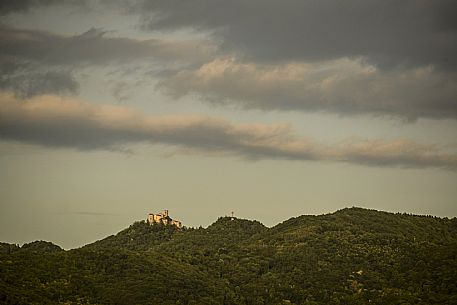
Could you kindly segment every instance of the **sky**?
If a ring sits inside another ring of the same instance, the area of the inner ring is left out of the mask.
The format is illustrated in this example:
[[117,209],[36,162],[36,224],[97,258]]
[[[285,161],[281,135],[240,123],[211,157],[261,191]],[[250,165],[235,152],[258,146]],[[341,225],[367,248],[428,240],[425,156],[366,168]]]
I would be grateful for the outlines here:
[[233,0],[200,0],[196,1],[152,0],[107,1],[3,0],[0,6],[0,241],[21,244],[37,240],[51,241],[67,249],[75,248],[116,233],[136,221],[166,209],[186,226],[207,226],[218,218],[233,212],[238,217],[259,220],[269,227],[302,214],[323,214],[354,206],[386,211],[452,217],[457,217],[457,19],[457,2],[452,0],[361,1]]

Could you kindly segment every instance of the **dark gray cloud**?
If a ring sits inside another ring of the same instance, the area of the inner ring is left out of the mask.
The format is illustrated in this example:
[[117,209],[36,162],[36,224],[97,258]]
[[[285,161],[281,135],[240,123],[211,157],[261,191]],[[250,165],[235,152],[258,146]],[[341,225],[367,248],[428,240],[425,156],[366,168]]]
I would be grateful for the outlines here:
[[421,117],[432,118],[446,118],[457,119],[457,75],[430,67],[409,69],[379,70],[360,61],[345,59],[315,63],[292,62],[287,64],[268,65],[240,62],[232,58],[223,58],[212,61],[194,69],[184,69],[167,76],[160,82],[159,87],[165,92],[177,98],[187,94],[197,94],[210,103],[220,105],[231,103],[247,109],[328,112],[347,115],[364,114],[400,117],[411,121]]
[[[94,9],[99,2],[98,0],[2,0],[0,3],[0,15],[17,14],[26,14],[33,11],[37,9],[43,9],[60,6],[61,7],[65,6],[74,8],[83,9]],[[108,7],[107,3],[102,6]]]
[[219,0],[204,0],[183,2],[178,0],[140,1],[134,8],[143,15],[144,27],[151,30],[172,30],[189,27],[199,30],[210,32],[223,41],[223,49],[230,49],[246,56],[248,60],[261,61],[288,61],[292,60],[305,61],[326,60],[344,57],[362,57],[382,68],[405,66],[420,66],[433,65],[439,68],[456,70],[457,64],[457,0],[413,0],[399,1],[359,0],[341,1],[325,0],[311,1],[289,0],[280,1],[272,0],[235,0],[231,1]]
[[137,143],[146,143],[170,145],[201,153],[213,153],[239,156],[250,159],[271,159],[335,161],[376,166],[431,167],[446,168],[452,170],[457,170],[457,155],[446,151],[435,145],[423,145],[404,139],[392,141],[374,140],[347,140],[336,145],[324,145],[308,139],[294,135],[289,126],[282,124],[273,125],[255,124],[234,124],[219,118],[187,116],[171,117],[155,117],[147,116],[124,107],[92,105],[79,100],[50,96],[39,96],[25,100],[19,100],[10,94],[0,94],[0,138],[38,144],[46,146],[74,148],[84,150],[105,149],[115,149]]
[[23,13],[35,8],[44,7],[58,4],[63,1],[57,0],[2,0],[0,3],[0,15],[6,15],[4,14],[14,13],[18,12]]
[[71,74],[71,73],[60,71],[49,71],[47,72],[31,72],[21,73],[16,72],[12,74],[3,74],[0,78],[0,89],[14,92],[22,97],[30,97],[35,95],[50,94],[76,94],[79,88],[79,84]]
[[[213,41],[169,41],[161,39],[140,40],[127,38],[111,37],[106,31],[94,28],[82,34],[69,36],[40,31],[0,27],[0,60],[9,59],[13,64],[5,67],[5,71],[18,65],[22,68],[41,66],[40,70],[29,70],[31,75],[43,75],[48,72],[61,73],[85,66],[105,66],[109,64],[124,64],[121,69],[132,69],[137,73],[138,60],[147,60],[158,64],[153,68],[152,77],[160,79],[160,88],[176,97],[192,93],[216,105],[231,103],[247,109],[315,111],[329,112],[346,115],[361,114],[397,116],[411,120],[419,118],[457,118],[457,2],[448,0],[365,1],[355,0],[340,2],[329,1],[265,0],[243,1],[202,0],[183,3],[175,0],[132,1],[96,1],[92,6],[124,10],[141,16],[143,26],[149,30],[162,32],[188,28],[207,33]],[[30,82],[2,70],[6,83],[3,87],[17,90]],[[120,79],[113,88],[113,94],[119,101],[127,98],[126,82]],[[73,92],[71,73],[65,80],[55,85],[55,92]],[[183,61],[183,65],[161,65],[170,61]],[[28,92],[44,93],[52,91],[35,89]]]
[[0,11],[20,11],[57,4],[78,5],[87,9],[114,10],[128,12],[140,15],[143,28],[156,31],[190,28],[213,34],[216,39],[222,42],[222,50],[226,51],[231,50],[251,61],[314,61],[334,59],[344,57],[362,57],[381,68],[420,66],[433,65],[441,69],[457,69],[457,63],[457,17],[457,2],[453,0],[407,0],[403,1],[387,0],[352,0],[341,2],[329,0],[310,1],[288,0],[235,0],[231,1],[217,0],[202,0],[187,2],[176,0],[151,0],[105,1],[86,2],[86,1],[23,0],[19,1],[3,1],[0,7]]
[[179,41],[152,39],[146,40],[139,40],[127,38],[106,37],[107,32],[101,29],[92,28],[86,32],[78,35],[66,36],[43,31],[13,28],[3,25],[0,29],[0,57],[14,58],[19,61],[32,61],[45,65],[82,65],[86,64],[99,65],[115,62],[120,63],[125,62],[129,63],[136,60],[152,59],[163,60],[186,60],[207,59],[215,47],[200,41]]
[[13,91],[24,96],[48,93],[75,93],[78,88],[78,84],[72,72],[83,67],[98,67],[110,64],[119,65],[137,63],[148,61],[166,62],[173,61],[202,61],[208,58],[213,51],[214,47],[201,41],[180,41],[152,39],[148,40],[139,40],[126,38],[106,37],[107,32],[100,29],[93,28],[82,34],[70,36],[61,35],[43,31],[13,28],[5,25],[0,25],[0,88]]

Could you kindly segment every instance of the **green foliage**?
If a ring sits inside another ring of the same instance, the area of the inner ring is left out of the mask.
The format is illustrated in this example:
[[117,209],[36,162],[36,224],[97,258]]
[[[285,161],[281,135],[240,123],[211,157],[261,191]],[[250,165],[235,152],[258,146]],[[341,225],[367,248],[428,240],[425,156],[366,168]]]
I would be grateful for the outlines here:
[[351,208],[320,216],[302,216],[290,219],[272,228],[266,228],[260,222],[222,217],[206,229],[180,229],[176,227],[138,222],[117,234],[79,249],[64,251],[47,242],[35,242],[21,247],[0,243],[0,304],[7,304],[403,304],[457,304],[457,220],[452,219],[381,212],[357,208]]
[[21,251],[38,252],[44,253],[49,252],[56,252],[65,251],[60,247],[50,242],[44,241],[36,241],[29,243],[25,244],[21,247]]
[[115,235],[113,235],[84,247],[93,249],[106,248],[125,249],[139,251],[150,249],[164,242],[170,241],[174,236],[179,234],[183,230],[173,226],[169,226],[159,223],[154,223],[151,225],[144,221],[137,221],[128,228]]
[[9,254],[16,251],[20,250],[20,247],[18,245],[1,242],[0,243],[0,254]]

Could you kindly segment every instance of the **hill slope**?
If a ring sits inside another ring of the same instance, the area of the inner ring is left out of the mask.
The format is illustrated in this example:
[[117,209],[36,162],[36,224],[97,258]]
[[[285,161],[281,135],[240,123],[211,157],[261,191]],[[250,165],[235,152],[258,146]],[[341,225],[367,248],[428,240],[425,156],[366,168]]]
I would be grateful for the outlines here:
[[457,304],[457,219],[452,219],[381,212],[357,208],[351,208],[320,216],[302,216],[290,219],[272,228],[266,228],[260,222],[222,217],[207,228],[186,229],[138,222],[117,234],[79,249],[64,251],[41,241],[24,247],[3,244],[0,256],[0,303],[5,304],[369,304]]

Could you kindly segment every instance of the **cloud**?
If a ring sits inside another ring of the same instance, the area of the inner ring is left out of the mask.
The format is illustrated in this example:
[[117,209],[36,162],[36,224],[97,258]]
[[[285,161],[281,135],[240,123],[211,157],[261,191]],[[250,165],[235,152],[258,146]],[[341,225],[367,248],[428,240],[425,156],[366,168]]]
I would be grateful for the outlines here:
[[251,61],[277,62],[288,61],[316,61],[337,59],[343,57],[363,57],[380,68],[388,68],[402,66],[416,67],[432,65],[441,69],[457,69],[457,2],[452,0],[409,0],[403,1],[355,0],[336,2],[331,0],[309,1],[286,0],[282,1],[270,0],[235,0],[231,1],[215,0],[204,0],[184,3],[177,0],[156,0],[154,1],[138,1],[136,5],[129,4],[130,8],[143,16],[143,27],[154,31],[190,28],[200,31],[212,33],[214,37],[222,41],[224,50],[231,50],[246,57]]
[[234,124],[220,118],[200,116],[153,117],[144,115],[129,108],[109,105],[94,105],[75,99],[64,98],[50,95],[38,96],[20,101],[12,94],[0,94],[0,138],[37,144],[47,146],[73,148],[81,150],[114,149],[137,143],[146,143],[168,145],[204,153],[217,153],[243,157],[249,159],[279,159],[294,160],[335,161],[376,166],[431,167],[445,168],[453,170],[457,170],[457,155],[445,151],[438,146],[418,144],[408,140],[400,139],[395,141],[350,139],[334,145],[325,145],[306,138],[295,135],[289,126],[284,124],[269,125],[259,124]]
[[0,3],[0,15],[3,15],[11,13],[19,12],[23,13],[33,8],[45,7],[58,4],[63,1],[55,0],[2,0]]
[[[151,63],[151,73],[143,73],[139,77],[155,83],[159,79],[161,88],[173,96],[178,97],[188,94],[195,94],[214,104],[232,103],[246,109],[306,111],[319,111],[347,115],[361,114],[395,116],[412,121],[418,118],[456,118],[457,110],[457,35],[457,2],[448,0],[366,1],[352,0],[341,3],[325,0],[319,1],[271,0],[233,1],[203,0],[192,3],[183,3],[172,0],[138,1],[101,1],[83,5],[90,9],[98,8],[115,9],[124,8],[124,12],[139,14],[144,28],[162,33],[185,28],[208,34],[206,39],[175,40],[157,39],[142,40],[115,36],[105,30],[93,28],[82,34],[64,35],[41,31],[0,26],[0,62],[10,62],[0,66],[0,87],[15,91],[24,96],[48,93],[74,93],[77,89],[74,71],[85,67],[103,68],[114,64],[118,70],[129,70],[138,75],[146,69],[144,63]],[[116,99],[123,100],[128,97],[127,83],[124,78],[117,80],[112,92]],[[46,1],[25,1],[27,8],[47,5]],[[38,79],[47,79],[42,90],[32,84]],[[56,74],[63,75],[61,79],[49,77]],[[14,65],[16,70],[8,72]],[[59,81],[52,85],[52,79]]]
[[14,73],[13,75],[5,73],[0,78],[0,88],[6,91],[13,91],[20,96],[25,97],[30,97],[35,95],[50,94],[76,94],[79,88],[79,84],[71,74],[71,73],[60,71],[50,71],[46,72],[24,72]]
[[84,33],[77,35],[68,36],[35,30],[13,28],[6,26],[0,26],[0,57],[5,58],[13,58],[19,61],[32,61],[48,65],[102,65],[114,62],[118,63],[149,59],[166,60],[181,60],[185,61],[189,60],[206,59],[214,51],[214,47],[209,42],[188,40],[182,41],[159,39],[140,40],[121,37],[106,37],[107,32],[100,29],[92,28]]
[[233,1],[205,0],[184,4],[180,1],[170,0],[140,1],[129,8],[142,16],[143,27],[152,31],[190,29],[207,34],[220,43],[219,56],[201,65],[181,70],[163,77],[160,87],[173,96],[178,97],[188,94],[196,95],[214,104],[235,104],[245,109],[284,110],[313,112],[318,111],[347,115],[361,114],[395,116],[412,121],[418,118],[457,118],[457,38],[457,2],[450,0],[365,1],[353,0],[338,2],[328,0],[316,1],[274,0]]
[[381,69],[402,66],[415,67],[432,65],[439,69],[457,69],[457,21],[457,2],[453,0],[408,0],[399,2],[394,0],[350,0],[336,3],[331,0],[309,1],[283,0],[234,0],[230,1],[216,0],[202,0],[184,3],[178,0],[84,1],[24,0],[7,0],[0,3],[0,13],[23,12],[36,8],[57,5],[77,6],[92,10],[112,10],[139,15],[142,28],[154,31],[171,31],[185,28],[211,34],[215,40],[222,42],[223,46],[220,50],[232,52],[244,56],[243,60],[266,62],[334,60],[343,57],[363,57]]
[[240,62],[232,58],[220,58],[193,69],[184,69],[163,79],[159,85],[162,90],[177,98],[187,94],[197,94],[213,104],[233,103],[247,109],[317,111],[322,111],[341,114],[365,114],[398,116],[412,120],[420,117],[457,119],[457,76],[430,67],[391,71],[381,71],[359,60],[342,59],[315,63],[293,62],[280,65],[264,65]]
[[100,29],[93,28],[82,34],[69,36],[34,30],[12,28],[4,25],[0,25],[0,88],[13,91],[23,96],[51,93],[55,94],[68,93],[73,94],[77,92],[79,86],[73,72],[84,67],[105,67],[112,64],[118,67],[140,65],[146,63],[175,63],[200,62],[209,58],[215,47],[202,41],[185,40],[181,41],[161,39],[140,40],[127,38],[113,37],[106,37],[107,32]]

